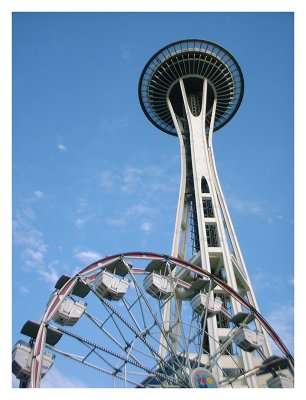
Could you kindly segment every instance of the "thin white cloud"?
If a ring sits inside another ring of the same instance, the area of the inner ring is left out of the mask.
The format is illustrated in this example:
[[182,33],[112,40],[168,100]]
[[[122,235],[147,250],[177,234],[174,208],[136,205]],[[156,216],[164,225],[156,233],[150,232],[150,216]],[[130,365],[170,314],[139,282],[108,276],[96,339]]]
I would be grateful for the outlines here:
[[267,219],[268,222],[270,223],[279,222],[283,222],[291,224],[295,223],[294,222],[293,218],[288,218],[282,215],[270,215]]
[[[269,314],[266,318],[268,322],[276,332],[289,350],[290,352],[294,353],[294,306],[285,304],[280,306]],[[279,354],[279,350],[277,346],[273,343],[271,344],[273,352]]]
[[75,222],[75,226],[78,228],[80,228],[85,225],[93,219],[95,217],[92,215],[87,215],[89,216],[79,217],[77,218]]
[[[41,381],[40,387],[43,388],[85,388],[89,386],[84,382],[78,377],[71,376],[67,371],[63,372],[58,369],[54,364]],[[12,388],[19,388],[19,381],[12,373]]]
[[44,262],[45,252],[45,251],[34,250],[34,249],[28,247],[27,246],[22,253],[22,258],[24,261],[24,265],[32,269],[42,266]]
[[45,267],[37,270],[37,272],[40,278],[45,282],[49,284],[53,287],[54,285],[57,281],[59,277],[59,274],[55,267],[59,263],[56,261],[54,261]]
[[258,202],[240,198],[236,196],[228,196],[227,198],[227,202],[230,207],[234,210],[240,213],[245,214],[256,215],[260,215],[263,213],[263,209],[262,205]]
[[120,116],[116,116],[113,118],[105,118],[101,120],[100,125],[100,130],[103,132],[114,132],[127,129],[129,124],[129,119],[127,114],[125,114]]
[[104,170],[100,172],[99,183],[99,184],[104,190],[108,191],[108,192],[113,190],[116,178],[113,172],[109,170]]
[[287,217],[278,211],[276,211],[268,204],[264,204],[259,200],[251,200],[238,197],[234,194],[229,194],[231,195],[226,196],[226,201],[230,209],[240,214],[256,216],[260,217],[266,220],[269,224],[277,222],[280,223],[282,222],[292,224],[294,223],[293,218]]
[[141,223],[140,228],[143,232],[148,233],[151,231],[152,227],[152,223],[148,221],[145,221]]
[[[263,292],[268,291],[274,289],[280,289],[281,287],[285,290],[291,290],[294,283],[294,276],[286,275],[275,274],[271,273],[263,272],[262,269],[257,269],[255,272],[251,271],[251,279],[253,288],[255,292]],[[291,273],[291,271],[288,272]]]
[[161,194],[168,193],[178,193],[179,185],[179,181],[176,177],[172,176],[171,176],[167,179],[156,179],[152,182],[150,186],[150,190],[158,192]]
[[131,49],[129,45],[122,45],[120,49],[120,54],[122,58],[126,60],[131,58]]
[[57,148],[60,152],[65,153],[63,152],[67,152],[67,148],[64,144],[60,143],[58,145],[57,143]]
[[21,245],[25,247],[25,252],[29,254],[30,259],[38,257],[37,256],[36,252],[44,254],[47,250],[48,246],[44,241],[42,232],[38,230],[32,226],[27,214],[25,217],[17,214],[17,218],[13,222],[12,227],[13,225],[13,239],[16,244]]
[[77,211],[80,212],[84,210],[87,206],[88,205],[87,200],[83,198],[79,198],[77,201],[78,206]]
[[68,374],[66,369],[65,372],[60,371],[59,369],[54,366],[52,366],[52,367],[41,381],[41,388],[84,388],[88,386],[78,377],[79,378],[75,377],[69,375],[69,371]]
[[42,192],[43,191],[38,190],[34,191],[35,198],[38,200],[44,197],[44,193]]
[[128,216],[142,216],[144,215],[149,216],[153,216],[155,212],[155,209],[151,207],[141,204],[136,204],[133,206],[128,208],[125,213]]
[[[169,206],[167,201],[160,202],[160,194],[165,193],[178,192],[179,186],[179,180],[168,171],[168,164],[156,165],[147,165],[140,166],[129,165],[121,169],[110,170],[106,168],[99,172],[99,186],[107,192],[121,192],[128,195],[133,194],[133,201],[132,205],[129,201],[123,203],[114,209],[112,214],[107,216],[105,221],[109,226],[118,227],[132,223],[142,231],[146,233],[150,232],[152,228],[152,221],[162,213],[166,207],[169,212]],[[82,226],[83,221],[81,217],[77,222],[77,226]]]
[[108,218],[107,220],[106,218],[106,223],[111,226],[117,227],[126,225],[127,221],[125,219],[121,218]]
[[74,223],[77,228],[81,228],[82,227],[94,219],[96,215],[94,214],[84,214],[87,212],[88,204],[87,200],[83,198],[79,198],[78,200],[77,198],[77,204],[76,211],[77,215]]
[[173,174],[168,172],[166,169],[159,166],[152,165],[140,166],[142,167],[134,166],[127,166],[121,170],[117,170],[103,169],[99,174],[99,186],[108,192],[116,190],[128,194],[134,194],[141,198],[148,198],[152,199],[153,194],[169,193],[178,192],[179,186],[179,180],[177,176],[173,176]]
[[123,171],[121,175],[121,183],[119,187],[122,192],[129,193],[134,193],[138,192],[144,193],[148,193],[152,194],[152,192],[167,193],[175,191],[178,191],[179,184],[179,180],[172,176],[172,174],[167,173],[167,171],[159,166],[151,165],[140,167],[127,166]]
[[25,206],[22,210],[22,216],[21,218],[33,221],[37,219],[36,214],[32,208]]
[[279,287],[283,282],[283,281],[282,277],[278,275],[265,273],[260,271],[259,271],[252,274],[252,282],[255,292],[260,291],[267,290],[268,288],[272,289],[279,288]]
[[[45,242],[44,237],[42,232],[36,229],[33,225],[33,218],[29,208],[25,208],[19,212],[13,222],[13,243],[21,248],[20,255],[21,263],[22,261],[21,267],[24,271],[33,273],[41,280],[50,285],[55,283],[59,275],[56,269],[58,262],[54,261],[50,263],[46,263],[46,258],[48,250],[48,246]],[[23,290],[25,289],[19,286],[19,290]]]
[[18,290],[21,294],[28,294],[29,292],[29,291],[28,287],[23,284],[19,282],[18,283],[17,281],[16,286]]
[[75,249],[74,257],[84,264],[88,264],[92,262],[97,261],[103,258],[103,256],[98,252],[90,250],[85,250],[81,251],[77,249]]
[[143,172],[141,169],[132,167],[126,167],[123,172],[121,190],[124,192],[130,193],[135,191],[136,190],[141,187],[141,180]]
[[75,226],[78,228],[82,227],[85,223],[86,225],[87,219],[85,218],[77,218],[75,222]]

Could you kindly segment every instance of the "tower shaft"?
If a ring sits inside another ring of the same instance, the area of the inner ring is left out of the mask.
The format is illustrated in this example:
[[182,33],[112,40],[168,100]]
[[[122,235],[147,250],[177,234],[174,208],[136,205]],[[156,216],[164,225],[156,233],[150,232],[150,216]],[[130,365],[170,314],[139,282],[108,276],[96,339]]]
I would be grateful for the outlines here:
[[[182,117],[176,114],[171,96],[167,96],[167,102],[180,143],[181,161],[181,182],[172,250],[172,256],[187,260],[189,239],[188,229],[190,229],[191,238],[192,256],[190,261],[217,276],[228,283],[231,287],[246,298],[253,306],[257,308],[255,297],[239,247],[238,243],[219,182],[215,164],[212,143],[213,129],[217,106],[217,99],[216,95],[208,108],[208,91],[209,83],[206,77],[201,80],[201,92],[188,92],[188,83],[181,77],[179,83],[183,107]],[[215,316],[206,320],[209,340],[209,353],[213,354],[218,351],[223,339],[227,336],[230,329],[229,323]],[[218,295],[222,298],[224,305],[231,313],[236,314],[243,311],[240,303],[228,297],[219,288],[210,292],[210,296]],[[241,351],[241,367],[246,370],[253,367],[253,358],[251,354]],[[257,387],[256,377],[247,378],[248,387]],[[266,339],[263,349],[266,356],[271,354],[269,346]],[[208,112],[210,116],[208,125],[206,122]],[[257,327],[261,333],[265,333]]]

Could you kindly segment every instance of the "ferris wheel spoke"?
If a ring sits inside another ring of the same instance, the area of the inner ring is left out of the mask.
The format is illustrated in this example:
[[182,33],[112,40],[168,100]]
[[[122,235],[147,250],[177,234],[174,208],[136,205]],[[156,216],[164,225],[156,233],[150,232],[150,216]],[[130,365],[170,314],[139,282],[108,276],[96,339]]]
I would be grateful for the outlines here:
[[[127,311],[135,324],[139,331],[141,331],[142,330],[139,324],[136,319],[131,310],[134,305],[139,301],[139,297],[137,297],[137,298],[130,306],[127,301],[127,300],[123,298],[122,300],[127,310]],[[144,322],[144,317],[143,320]]]
[[[87,367],[94,369],[99,372],[106,374],[110,376],[114,376],[114,370],[108,370],[106,369],[91,363],[85,360],[83,362],[82,357],[72,354],[63,351],[54,347],[47,345],[46,346],[47,348],[60,355],[68,358]],[[124,378],[118,374],[115,377],[121,380],[131,384],[131,385],[139,387],[143,387],[145,386],[140,383],[132,380],[128,378]]]
[[[131,313],[131,308],[138,302],[140,302],[140,296],[138,296],[138,297],[130,306],[128,303],[124,298],[122,299],[125,306],[128,312],[138,329],[138,333],[143,336],[146,332],[150,332],[152,328],[156,325],[154,321],[150,326],[147,326],[145,330],[141,328],[132,312]],[[131,349],[133,348],[134,352],[138,352],[145,356],[150,358],[156,361],[156,355],[153,355],[146,352],[138,350],[137,348],[130,343],[127,343],[127,341],[125,341],[126,345],[126,347],[122,346],[123,345],[120,346],[122,350],[126,350],[126,348]],[[133,356],[131,354],[131,356],[135,361],[139,362],[139,360]],[[132,343],[134,343],[136,341],[137,337],[136,335]]]
[[[162,378],[165,380],[169,374],[169,368],[171,368],[171,366],[166,362],[161,361],[156,359],[156,356],[155,356],[150,353],[144,352],[145,351],[139,349],[135,346],[133,346],[133,350],[140,355],[142,355],[146,357],[146,359],[150,359],[150,360],[154,361],[154,365],[152,369],[152,371],[156,371],[160,370],[162,372],[157,375],[158,380],[160,375],[164,377]],[[163,382],[164,381],[160,380],[161,385],[164,386]],[[158,341],[155,342],[159,343]],[[175,376],[175,374],[172,375]]]
[[[139,293],[138,286],[135,285],[135,281],[134,280],[135,289],[137,296],[135,300],[132,304],[130,308],[134,307],[137,305],[138,305],[141,317],[142,317],[142,322],[144,327],[147,326],[146,316],[146,312],[144,308],[144,306],[141,300],[142,299],[142,295],[143,294]],[[137,323],[136,325],[138,325]],[[141,328],[140,329],[141,331]]]
[[[132,339],[128,338],[127,338],[123,335],[122,331],[119,327],[119,326],[114,317],[114,313],[110,310],[109,309],[105,303],[104,305],[111,314],[112,314],[112,319],[115,323],[115,325],[117,329],[124,341],[125,345],[126,346],[120,345],[119,344],[120,349],[125,351],[125,350],[130,348],[133,342],[134,344],[135,340],[140,338],[146,334],[146,332],[140,328],[138,324],[137,325],[139,328],[138,333],[137,331],[132,329],[132,331],[134,335]],[[124,318],[118,313],[115,313],[117,317],[125,323],[126,322]],[[152,327],[147,327],[146,330],[148,330]],[[156,355],[154,358],[156,361]]]
[[176,354],[175,349],[173,349],[172,345],[170,342],[166,332],[162,325],[158,320],[149,302],[140,286],[135,278],[135,276],[131,273],[131,269],[129,265],[125,262],[126,268],[129,270],[135,286],[138,290],[138,291],[147,307],[147,308],[165,340],[167,344],[168,348],[172,354],[172,355],[176,360],[177,364],[181,367],[181,370],[186,379],[188,380],[188,377],[181,363]]
[[136,345],[133,346],[133,351],[138,354],[143,356],[155,362],[155,366],[157,362],[158,364],[158,362],[155,355],[153,355],[151,351],[150,353],[143,351],[143,350],[136,347]]
[[188,330],[189,329],[187,337],[188,337],[188,347],[190,347],[190,346],[193,342],[194,341],[193,337],[197,334],[197,331],[194,335],[193,332],[194,328],[192,323],[193,321],[193,316],[191,313],[190,319],[189,326]]
[[[102,303],[107,313],[109,313],[110,320],[111,320],[115,327],[116,327],[117,331],[121,337],[125,344],[126,343],[127,343],[126,337],[125,336],[117,321],[116,320],[115,316],[117,316],[115,312],[109,308],[106,302],[102,301]],[[101,301],[101,298],[100,299]]]
[[239,373],[234,377],[228,377],[226,374],[224,380],[220,381],[220,387],[221,387],[228,384],[233,385],[233,383],[237,383],[236,382],[251,376],[255,374],[259,371],[259,367],[255,367],[247,371],[243,371]]
[[[120,354],[103,346],[102,346],[80,336],[73,333],[62,328],[57,328],[60,332],[69,336],[72,337],[91,349],[91,352],[95,352],[96,349],[101,351],[114,357],[120,359],[133,365],[138,367],[143,368],[143,366],[137,362],[133,360],[128,359],[127,357]],[[114,369],[112,370],[116,370],[116,367],[109,363],[109,361],[104,361],[108,364]],[[84,358],[88,358],[89,354],[88,355]]]
[[[151,376],[152,374],[159,380],[164,379],[168,379],[167,375],[162,373],[156,372],[146,367],[142,364],[132,357],[122,356],[122,355],[90,341],[72,333],[61,328],[58,328],[61,332],[76,339],[91,350],[85,357],[75,355],[67,353],[53,347],[48,346],[53,350],[69,357],[85,365],[93,367],[103,372],[107,373],[116,377],[120,379],[125,380],[120,374],[123,368],[128,364],[139,369],[144,371]],[[112,372],[93,364],[85,360],[93,353],[97,356],[106,364],[111,368]],[[115,359],[124,361],[121,366],[116,367],[112,364],[100,354],[97,350],[101,351],[114,357]],[[169,382],[175,382],[175,380],[170,378]],[[130,381],[130,383],[136,383],[131,381]]]
[[124,345],[119,342],[116,338],[105,329],[102,322],[95,317],[89,313],[85,311],[84,315],[86,315],[101,331],[116,344],[119,348],[124,349],[125,347]]
[[217,364],[220,357],[226,352],[228,352],[227,347],[232,343],[234,339],[240,332],[243,328],[241,325],[240,327],[236,327],[232,328],[230,332],[228,334],[227,338],[224,342],[219,348],[216,352],[215,354],[211,355],[211,361],[210,370]]
[[[82,362],[86,361],[92,354],[94,354],[114,371],[118,369],[109,361],[109,360],[104,357],[97,351],[98,347],[96,347],[96,345],[93,346],[86,343],[82,343],[91,350],[90,351],[85,357],[84,357]],[[102,351],[104,350],[100,349],[98,350],[102,350]]]
[[160,321],[163,323],[165,331],[167,331],[165,325],[169,324],[170,321],[166,320],[165,319],[163,314],[162,313],[165,309],[167,306],[171,308],[171,303],[173,299],[172,296],[168,296],[170,297],[164,300],[158,299],[157,298],[158,304],[158,308],[157,306]]
[[[146,340],[145,335],[144,333],[139,333],[110,303],[110,302],[106,300],[96,291],[92,288],[91,289],[93,292],[106,307],[124,323],[135,335],[138,338],[144,343],[155,357],[158,364],[165,365],[165,368],[169,368],[172,369],[171,365],[159,355],[158,351]],[[187,380],[182,378],[180,374],[175,370],[173,372],[177,379],[183,382]]]
[[[95,317],[92,316],[88,313],[86,313],[86,316],[91,319],[93,323],[109,338],[124,352],[132,359],[137,363],[143,367],[141,368],[145,368],[143,364],[140,361],[140,360],[135,357],[131,352],[132,348],[135,351],[134,343],[136,339],[136,337],[131,341],[129,343],[125,342],[125,346],[123,345],[112,335],[102,326],[99,324]],[[145,354],[148,358],[150,355],[146,353],[142,353]],[[155,358],[151,356],[154,360],[155,360]]]

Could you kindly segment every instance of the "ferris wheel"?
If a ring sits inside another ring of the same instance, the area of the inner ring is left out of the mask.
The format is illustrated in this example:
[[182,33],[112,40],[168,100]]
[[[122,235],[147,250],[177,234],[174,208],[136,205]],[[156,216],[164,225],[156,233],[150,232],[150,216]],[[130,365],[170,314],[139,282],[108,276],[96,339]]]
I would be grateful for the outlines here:
[[[248,387],[250,378],[256,375],[263,387],[290,386],[293,376],[294,360],[282,341],[260,313],[221,279],[188,262],[164,255],[136,252],[107,257],[91,264],[72,277],[63,275],[58,281],[39,322],[27,321],[20,332],[31,338],[28,342],[21,340],[13,347],[13,372],[20,381],[20,387],[39,387],[42,379],[59,357],[63,357],[71,361],[70,373],[76,368],[88,369],[99,376],[100,387],[147,387],[186,388]],[[215,353],[209,353],[212,339],[206,327],[211,318],[216,318],[224,333]],[[278,355],[266,358],[262,347],[264,335],[268,335],[278,349]],[[243,311],[233,316],[230,311],[230,301],[223,300],[234,298],[243,305]],[[241,358],[245,352],[252,354],[253,367],[248,370],[241,368]]]

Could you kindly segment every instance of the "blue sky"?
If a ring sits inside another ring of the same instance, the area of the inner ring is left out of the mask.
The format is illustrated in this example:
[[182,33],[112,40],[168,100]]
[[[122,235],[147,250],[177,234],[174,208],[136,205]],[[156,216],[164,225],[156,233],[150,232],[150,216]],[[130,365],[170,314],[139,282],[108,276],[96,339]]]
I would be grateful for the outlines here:
[[[57,278],[63,274],[71,274],[102,256],[135,250],[170,254],[178,194],[180,166],[178,140],[158,130],[144,116],[138,101],[137,86],[141,71],[148,59],[163,46],[180,39],[199,38],[215,42],[228,50],[238,60],[245,79],[245,93],[240,109],[233,119],[214,136],[214,147],[219,176],[261,312],[293,352],[293,300],[294,292],[293,247],[294,227],[293,180],[294,176],[293,73],[293,13],[259,13],[15,13],[13,17],[13,136],[13,281],[13,343],[22,336],[18,333],[26,319],[39,319]],[[52,379],[63,384],[61,371],[54,369]],[[76,379],[68,375],[66,386]]]

